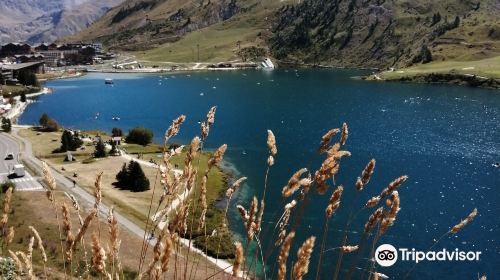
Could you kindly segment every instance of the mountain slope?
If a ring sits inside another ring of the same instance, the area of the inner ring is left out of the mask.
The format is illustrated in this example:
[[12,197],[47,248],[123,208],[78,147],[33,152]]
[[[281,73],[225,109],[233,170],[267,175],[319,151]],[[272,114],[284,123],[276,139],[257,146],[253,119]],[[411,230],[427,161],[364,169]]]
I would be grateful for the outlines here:
[[272,52],[276,58],[292,62],[327,63],[346,66],[386,67],[394,65],[403,66],[434,60],[453,59],[477,59],[497,55],[500,51],[498,34],[500,30],[500,3],[496,0],[446,0],[442,1],[420,0],[391,1],[371,0],[360,1],[354,0],[307,0],[298,5],[285,7],[278,12],[278,18],[273,28],[273,38],[269,41]]
[[272,2],[273,8],[268,11],[269,16],[275,10],[273,6],[281,6],[280,1],[271,0],[156,0],[128,0],[110,11],[98,21],[87,29],[63,40],[80,40],[99,39],[112,49],[127,50],[146,50],[179,40],[183,35],[226,21],[232,20],[240,16],[255,13],[259,22],[264,16],[260,12]]
[[105,1],[91,0],[53,0],[49,1],[43,0],[1,0],[0,5],[0,43],[20,41],[26,41],[30,43],[51,42],[62,36],[67,36],[77,32],[85,28],[100,17],[110,8],[124,1],[122,0],[109,0]]
[[140,59],[152,62],[170,61],[175,62],[193,62],[200,61],[211,62],[244,59],[242,53],[256,56],[271,55],[284,63],[317,63],[341,66],[374,67],[407,66],[413,64],[441,60],[468,60],[481,59],[500,55],[500,2],[496,0],[326,0],[183,0],[128,0],[109,12],[87,29],[64,40],[99,40],[112,49],[131,51]]

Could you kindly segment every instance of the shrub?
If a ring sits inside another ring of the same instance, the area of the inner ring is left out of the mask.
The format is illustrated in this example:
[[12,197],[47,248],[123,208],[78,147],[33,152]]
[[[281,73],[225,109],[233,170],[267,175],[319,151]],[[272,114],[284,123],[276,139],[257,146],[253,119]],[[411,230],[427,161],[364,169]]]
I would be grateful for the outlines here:
[[59,130],[60,128],[58,122],[53,119],[49,117],[47,113],[43,113],[39,120],[39,124],[42,126],[45,131],[50,132],[54,132]]
[[70,130],[65,130],[62,135],[61,138],[61,147],[59,148],[55,151],[53,152],[59,152],[76,151],[83,143],[83,141],[79,138],[78,133],[69,131]]
[[44,127],[46,127],[49,120],[50,119],[47,113],[43,113],[39,120],[39,124]]
[[149,129],[141,127],[137,127],[130,130],[129,129],[129,133],[126,138],[126,142],[129,143],[133,143],[145,146],[151,143],[152,141],[153,136],[153,132]]
[[12,127],[11,120],[7,118],[2,118],[1,125],[2,130],[6,132],[10,132]]
[[59,131],[60,127],[58,123],[53,119],[49,119],[46,126],[45,127],[45,131],[50,132],[54,132]]
[[26,95],[23,91],[20,96],[20,101],[22,102],[26,102]]
[[4,193],[10,188],[12,188],[14,191],[16,187],[15,183],[14,183],[10,181],[6,181],[1,184],[0,183],[0,188],[2,192],[3,193]]

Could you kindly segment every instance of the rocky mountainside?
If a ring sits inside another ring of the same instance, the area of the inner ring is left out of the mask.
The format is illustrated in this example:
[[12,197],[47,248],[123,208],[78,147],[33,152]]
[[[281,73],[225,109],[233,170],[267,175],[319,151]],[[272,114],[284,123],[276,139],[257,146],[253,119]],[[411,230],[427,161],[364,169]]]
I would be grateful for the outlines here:
[[51,42],[60,37],[71,35],[87,27],[104,14],[111,8],[123,2],[123,0],[108,0],[104,1],[94,0],[2,0],[0,3],[0,43],[13,42],[19,41],[32,43]]
[[440,60],[471,60],[492,57],[500,54],[500,2],[496,0],[364,0],[274,0],[127,0],[107,13],[90,27],[64,40],[99,40],[112,49],[132,51],[151,61],[176,61],[180,62],[195,61],[194,48],[202,47],[202,53],[211,60],[225,59],[230,60],[242,58],[242,50],[256,50],[286,63],[330,64],[339,66],[374,67],[407,66],[412,64]]
[[228,20],[238,15],[250,12],[260,1],[256,0],[132,0],[128,0],[110,11],[97,22],[85,30],[64,40],[81,40],[98,39],[111,48],[123,50],[141,50],[154,48],[166,43],[178,41],[184,34],[197,30]]
[[406,66],[416,63],[426,63],[432,60],[480,58],[499,54],[500,20],[500,2],[496,0],[446,0],[440,1],[424,0],[305,0],[297,5],[287,5],[279,10],[272,31],[274,36],[268,41],[272,52],[277,59],[292,62],[322,63],[344,66],[382,67],[395,66]]

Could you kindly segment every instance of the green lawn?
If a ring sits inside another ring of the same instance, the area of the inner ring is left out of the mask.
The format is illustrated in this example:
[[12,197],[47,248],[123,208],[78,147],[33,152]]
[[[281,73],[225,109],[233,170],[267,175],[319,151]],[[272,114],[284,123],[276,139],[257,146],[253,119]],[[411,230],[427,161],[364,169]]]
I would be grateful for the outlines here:
[[409,76],[422,75],[433,73],[446,73],[469,74],[482,76],[492,78],[500,78],[500,55],[495,57],[473,61],[447,61],[433,62],[426,64],[420,64],[408,68],[396,69],[392,72],[386,71],[380,73],[379,76],[383,79],[391,80]]
[[25,94],[37,92],[41,89],[38,88],[28,88],[24,86],[20,85],[0,85],[0,87],[2,94],[9,94],[9,93],[13,96],[15,96],[21,94],[23,91]]

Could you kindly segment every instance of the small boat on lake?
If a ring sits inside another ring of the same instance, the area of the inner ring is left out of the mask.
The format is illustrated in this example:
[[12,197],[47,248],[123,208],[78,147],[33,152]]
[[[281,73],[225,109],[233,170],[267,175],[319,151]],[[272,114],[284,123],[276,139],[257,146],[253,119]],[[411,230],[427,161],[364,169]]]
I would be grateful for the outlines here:
[[105,84],[114,84],[114,81],[110,78],[106,78],[105,80]]
[[119,121],[120,119],[120,117],[113,117],[112,120]]

